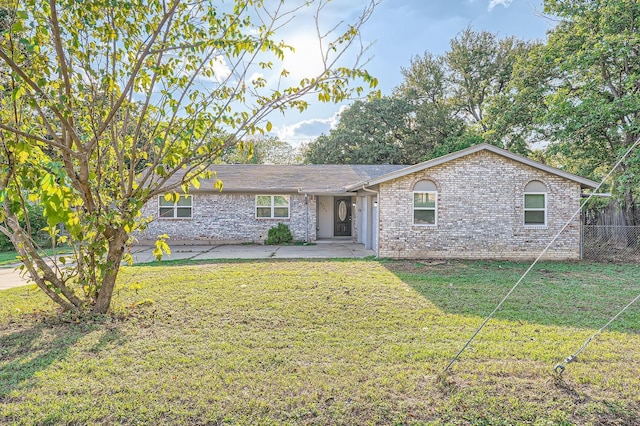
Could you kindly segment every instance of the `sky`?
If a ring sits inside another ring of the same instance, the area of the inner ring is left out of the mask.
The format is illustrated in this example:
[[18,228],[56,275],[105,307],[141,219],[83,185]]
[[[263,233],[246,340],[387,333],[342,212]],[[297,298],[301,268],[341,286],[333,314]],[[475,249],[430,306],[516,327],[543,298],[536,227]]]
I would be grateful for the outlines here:
[[[553,27],[553,21],[542,15],[542,0],[382,0],[361,30],[362,41],[369,46],[363,57],[369,60],[364,68],[379,80],[379,88],[383,95],[389,95],[402,81],[401,68],[409,66],[412,57],[421,56],[428,52],[437,55],[445,53],[449,48],[450,40],[469,25],[474,31],[487,31],[497,34],[499,38],[513,36],[525,40],[546,40],[546,31]],[[340,110],[349,105],[352,101],[335,104],[325,104],[310,98],[310,106],[305,112],[289,111],[285,114],[275,113],[268,118],[274,125],[271,133],[294,146],[307,142],[322,134],[328,134],[331,128],[337,124]],[[314,23],[310,15],[299,14],[283,36],[287,42],[296,48],[295,55],[286,60],[285,67],[294,77],[313,69],[317,54],[317,40]],[[324,28],[331,28],[336,22],[352,22],[361,12],[366,0],[332,0],[321,15]]]

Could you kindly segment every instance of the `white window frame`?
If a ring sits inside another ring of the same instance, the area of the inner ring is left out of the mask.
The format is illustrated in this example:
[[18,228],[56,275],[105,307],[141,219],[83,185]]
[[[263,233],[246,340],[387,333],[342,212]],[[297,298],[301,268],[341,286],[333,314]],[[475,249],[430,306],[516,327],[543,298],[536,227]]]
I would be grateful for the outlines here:
[[[547,192],[525,192],[523,195],[523,223],[525,227],[547,227]],[[544,195],[544,207],[540,208],[526,208],[526,197],[529,195]],[[526,223],[526,213],[535,211],[542,211],[544,216],[544,223]]]
[[[193,202],[194,198],[193,195],[189,195],[181,194],[181,198],[190,199],[190,206],[178,206],[177,201],[172,201],[172,206],[168,204],[170,202],[165,200],[164,195],[158,195],[158,219],[165,220],[189,220],[193,218]],[[161,208],[170,208],[173,207],[173,216],[163,216],[160,212]],[[189,216],[178,217],[178,209],[189,209]],[[167,205],[162,205],[163,200]]]
[[[412,191],[412,207],[413,225],[415,226],[436,227],[438,222],[438,191]],[[415,207],[415,194],[433,194],[434,196],[435,203],[434,207]],[[423,210],[434,211],[434,224],[420,223],[415,223],[415,210]]]
[[[283,220],[290,219],[291,211],[291,200],[289,195],[273,194],[259,194],[255,196],[255,206],[254,210],[255,218],[261,220],[270,220],[274,219],[279,220]],[[287,202],[287,216],[275,216],[275,208],[284,208],[284,206],[275,206],[275,197],[281,197],[286,198]],[[258,206],[258,197],[270,197],[270,206]],[[258,216],[258,208],[270,208],[270,216]]]

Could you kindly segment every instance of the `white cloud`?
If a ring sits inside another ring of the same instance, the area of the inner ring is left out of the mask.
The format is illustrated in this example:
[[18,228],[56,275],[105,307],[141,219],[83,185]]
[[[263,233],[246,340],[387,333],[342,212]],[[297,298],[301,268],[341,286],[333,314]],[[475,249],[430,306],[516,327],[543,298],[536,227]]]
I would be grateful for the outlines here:
[[509,7],[513,0],[490,0],[488,8],[489,11],[492,11],[497,5],[501,5],[505,7]]
[[328,133],[332,126],[332,119],[315,118],[315,119],[303,120],[290,125],[285,125],[275,130],[279,139],[288,142],[293,145],[297,145],[303,142],[314,139],[320,135]]
[[249,77],[248,81],[252,82],[253,81],[263,78],[265,78],[265,76],[263,73],[255,72]]
[[290,73],[290,77],[297,81],[305,77],[311,77],[321,72],[323,68],[322,57],[318,39],[313,33],[301,32],[285,41],[296,50],[293,52],[286,52],[283,68]]
[[210,61],[209,66],[211,70],[212,70],[214,74],[213,78],[219,83],[223,81],[231,75],[231,71],[226,62],[224,57],[220,56],[216,56]]
[[[331,63],[345,45],[337,44],[337,52],[330,49],[329,45],[350,29],[350,24],[354,23],[361,14],[369,1],[353,0],[326,1],[313,3],[305,0],[287,0],[287,4],[299,5],[306,4],[308,5],[296,10],[295,17],[287,26],[276,33],[276,38],[282,38],[288,46],[293,47],[294,51],[286,51],[282,67],[290,73],[290,79],[296,82],[305,77],[315,77],[325,69],[324,61]],[[338,65],[350,67],[359,48],[356,42],[340,60]],[[322,9],[318,10],[318,3],[323,3]]]
[[331,129],[335,128],[339,121],[340,114],[347,106],[341,106],[340,109],[331,116],[327,118],[319,118],[303,120],[290,125],[285,124],[280,127],[275,129],[275,133],[280,140],[285,141],[294,146],[314,139],[323,134],[328,134]]
[[[214,82],[219,84],[223,82],[231,75],[231,71],[224,57],[219,54],[208,61],[204,66],[203,70],[211,72],[212,74],[207,76],[202,71],[197,75],[196,80],[203,82]],[[195,71],[187,71],[186,69],[187,61],[179,58],[180,67],[178,69],[178,73],[183,76],[192,76]]]

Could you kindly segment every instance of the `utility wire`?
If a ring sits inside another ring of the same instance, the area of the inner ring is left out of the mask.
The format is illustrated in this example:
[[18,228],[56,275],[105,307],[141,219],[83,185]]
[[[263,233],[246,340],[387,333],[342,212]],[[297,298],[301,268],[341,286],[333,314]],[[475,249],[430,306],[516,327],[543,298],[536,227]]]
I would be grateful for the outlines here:
[[567,357],[564,361],[564,365],[561,363],[557,365],[554,369],[555,373],[561,374],[565,371],[565,366],[572,362],[584,351],[591,341],[605,329],[623,313],[631,306],[637,301],[640,300],[640,293],[635,298],[612,318],[603,326],[595,333],[585,341],[578,351],[571,355]]
[[640,142],[640,136],[611,169],[599,184],[581,204],[571,217],[556,234],[534,261],[513,286],[490,314],[485,319],[455,356],[451,360],[445,368],[443,372],[447,372],[450,368],[458,359],[479,333],[509,297],[555,242],[558,238],[580,213],[584,206],[601,187],[604,183],[620,165],[622,162]]

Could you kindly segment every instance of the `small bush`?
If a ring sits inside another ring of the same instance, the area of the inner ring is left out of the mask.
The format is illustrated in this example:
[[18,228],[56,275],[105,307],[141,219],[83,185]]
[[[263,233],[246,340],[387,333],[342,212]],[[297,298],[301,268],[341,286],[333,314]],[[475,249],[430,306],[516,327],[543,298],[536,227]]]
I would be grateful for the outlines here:
[[269,229],[267,238],[265,243],[270,245],[277,244],[291,243],[293,239],[293,236],[289,228],[286,224],[280,223],[278,225]]

